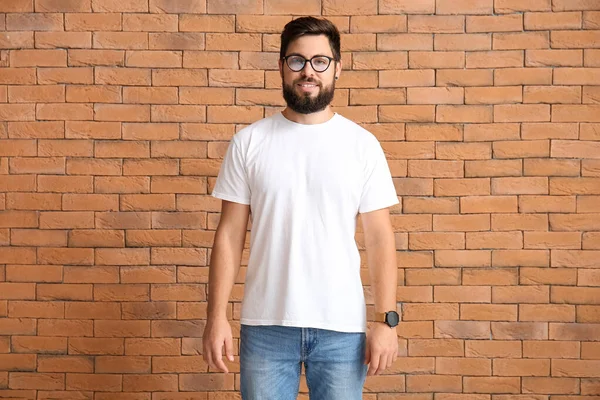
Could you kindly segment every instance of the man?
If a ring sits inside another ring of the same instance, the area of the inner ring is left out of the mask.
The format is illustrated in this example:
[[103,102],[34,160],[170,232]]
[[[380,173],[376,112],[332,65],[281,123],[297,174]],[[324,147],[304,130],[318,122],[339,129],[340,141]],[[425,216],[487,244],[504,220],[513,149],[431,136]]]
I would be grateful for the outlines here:
[[[380,374],[396,360],[398,350],[396,300],[397,271],[394,236],[387,208],[398,203],[390,172],[380,144],[372,134],[331,110],[336,80],[341,74],[340,33],[329,20],[305,17],[289,22],[282,33],[279,67],[287,107],[281,112],[250,125],[234,136],[227,151],[212,195],[223,200],[222,211],[213,246],[209,278],[208,321],[203,335],[204,357],[210,366],[229,372],[222,359],[223,348],[228,359],[233,362],[232,331],[226,316],[226,307],[239,268],[250,211],[252,215],[250,251],[241,316],[240,359],[241,391],[243,400],[296,400],[303,363],[311,400],[360,400],[366,375]],[[366,335],[366,311],[360,275],[360,258],[354,237],[358,213],[361,214],[377,320]]]

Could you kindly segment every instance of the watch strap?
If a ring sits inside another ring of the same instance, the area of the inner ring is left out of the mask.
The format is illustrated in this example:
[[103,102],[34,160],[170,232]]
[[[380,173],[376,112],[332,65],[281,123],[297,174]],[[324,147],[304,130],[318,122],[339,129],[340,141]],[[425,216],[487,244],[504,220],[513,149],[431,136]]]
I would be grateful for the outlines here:
[[374,320],[377,322],[387,323],[386,322],[386,320],[387,312],[375,312]]

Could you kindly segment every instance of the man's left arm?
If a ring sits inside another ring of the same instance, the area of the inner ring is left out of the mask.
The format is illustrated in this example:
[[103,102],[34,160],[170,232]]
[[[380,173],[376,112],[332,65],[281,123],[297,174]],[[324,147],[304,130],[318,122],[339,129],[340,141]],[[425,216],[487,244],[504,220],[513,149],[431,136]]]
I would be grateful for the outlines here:
[[[395,239],[388,208],[385,208],[361,214],[370,280],[375,307],[375,312],[380,312],[396,311],[397,268]],[[390,367],[397,358],[398,354],[398,341],[396,329],[389,326],[385,323],[374,321],[367,334],[366,353],[365,364],[369,364],[368,375],[376,375],[382,373],[385,369]]]

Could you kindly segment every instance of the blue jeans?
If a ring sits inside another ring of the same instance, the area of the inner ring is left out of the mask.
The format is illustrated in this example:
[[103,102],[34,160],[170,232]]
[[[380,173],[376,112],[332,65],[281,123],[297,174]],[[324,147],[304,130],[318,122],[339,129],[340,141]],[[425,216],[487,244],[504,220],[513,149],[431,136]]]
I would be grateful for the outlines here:
[[243,400],[295,400],[298,394],[302,362],[304,365],[310,400],[360,400],[368,366],[364,365],[366,340],[365,333],[346,333],[320,329],[277,326],[257,326],[241,325],[240,352],[241,393]]

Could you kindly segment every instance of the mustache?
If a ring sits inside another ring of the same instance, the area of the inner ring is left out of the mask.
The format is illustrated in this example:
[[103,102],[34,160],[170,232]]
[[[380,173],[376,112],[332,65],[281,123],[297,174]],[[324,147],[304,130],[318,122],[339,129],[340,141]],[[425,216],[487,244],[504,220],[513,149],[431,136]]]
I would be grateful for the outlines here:
[[311,83],[321,86],[322,85],[321,82],[318,81],[312,78],[301,78],[294,81],[294,84],[298,84]]

